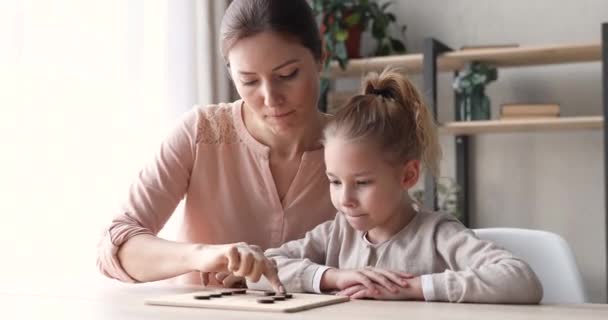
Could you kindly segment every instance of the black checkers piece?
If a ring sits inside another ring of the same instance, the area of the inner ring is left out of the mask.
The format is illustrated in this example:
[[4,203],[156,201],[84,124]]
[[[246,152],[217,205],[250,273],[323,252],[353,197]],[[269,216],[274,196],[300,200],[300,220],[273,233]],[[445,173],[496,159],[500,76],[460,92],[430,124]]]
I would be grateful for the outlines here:
[[265,304],[270,304],[274,303],[275,300],[274,299],[270,297],[271,298],[258,298],[257,301],[258,303]]
[[230,291],[224,291],[220,293],[222,294],[220,295],[227,296],[231,295],[234,293]]
[[222,297],[222,293],[211,293],[208,295],[212,298],[218,298]]
[[247,292],[247,290],[245,289],[241,289],[237,290],[233,290],[232,293],[235,294],[246,294]]
[[293,297],[293,295],[289,293],[286,293],[282,295],[287,299],[292,299]]
[[267,291],[266,291],[262,294],[265,296],[274,296],[275,294],[275,292]]
[[286,300],[286,297],[282,295],[278,295],[271,297],[276,301],[282,301]]
[[194,299],[201,300],[209,300],[211,298],[209,294],[196,294],[198,295],[194,295]]

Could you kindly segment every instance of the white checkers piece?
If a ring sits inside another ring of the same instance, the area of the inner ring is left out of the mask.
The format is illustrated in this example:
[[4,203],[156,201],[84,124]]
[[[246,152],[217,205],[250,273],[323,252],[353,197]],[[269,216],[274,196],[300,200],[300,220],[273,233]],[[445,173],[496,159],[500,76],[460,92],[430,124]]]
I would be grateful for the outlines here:
[[188,307],[218,309],[250,311],[279,312],[296,312],[305,310],[349,301],[349,297],[330,295],[295,293],[289,293],[285,295],[271,296],[266,292],[262,291],[250,290],[243,292],[235,293],[235,289],[220,289],[214,290],[210,288],[206,290],[183,294],[170,295],[146,299],[144,304],[151,305],[181,307]]

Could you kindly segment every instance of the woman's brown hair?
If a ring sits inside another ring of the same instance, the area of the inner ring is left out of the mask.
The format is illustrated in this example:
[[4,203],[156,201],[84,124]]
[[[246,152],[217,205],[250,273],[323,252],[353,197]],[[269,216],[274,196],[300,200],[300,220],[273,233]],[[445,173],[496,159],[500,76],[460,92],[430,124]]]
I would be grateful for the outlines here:
[[408,78],[394,69],[389,68],[380,73],[371,73],[363,80],[362,93],[353,97],[337,111],[335,117],[326,128],[324,134],[326,140],[333,137],[338,137],[348,139],[359,139],[371,142],[380,147],[380,151],[387,156],[387,160],[395,165],[411,160],[419,160],[436,178],[439,174],[439,162],[441,158],[441,149],[438,142],[436,126],[419,92]]
[[227,9],[222,19],[220,32],[221,36],[221,52],[225,59],[231,47],[239,40],[266,31],[272,31],[294,39],[310,50],[316,60],[321,62],[322,56],[322,48],[319,30],[311,8],[305,0],[233,0]]

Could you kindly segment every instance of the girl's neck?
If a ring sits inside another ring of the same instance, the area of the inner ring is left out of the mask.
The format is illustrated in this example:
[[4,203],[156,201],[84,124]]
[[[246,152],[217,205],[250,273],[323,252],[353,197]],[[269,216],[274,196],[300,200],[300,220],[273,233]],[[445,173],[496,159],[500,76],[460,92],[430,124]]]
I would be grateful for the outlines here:
[[416,214],[416,212],[412,205],[411,199],[406,195],[402,200],[392,215],[384,222],[382,226],[378,226],[372,229],[367,232],[367,240],[374,244],[382,243],[388,240],[404,228],[406,227]]

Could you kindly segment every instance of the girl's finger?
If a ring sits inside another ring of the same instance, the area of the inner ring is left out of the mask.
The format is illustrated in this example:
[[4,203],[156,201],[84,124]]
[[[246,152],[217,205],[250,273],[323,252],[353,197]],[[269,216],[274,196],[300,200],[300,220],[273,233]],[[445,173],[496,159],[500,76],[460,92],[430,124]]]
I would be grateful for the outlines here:
[[367,269],[368,270],[362,270],[361,272],[366,276],[371,279],[378,284],[382,286],[388,290],[395,293],[398,292],[398,288],[383,274],[380,273],[375,270],[371,270]]
[[380,269],[376,269],[376,272],[382,274],[387,278],[393,283],[404,288],[409,287],[409,283],[407,279],[407,278],[401,276],[399,273],[387,270]]
[[369,298],[373,298],[375,297],[371,294],[370,293],[368,289],[364,288],[363,289],[354,293],[349,297],[352,299],[362,299]]
[[366,287],[373,292],[375,292],[378,290],[375,285],[373,281],[361,272],[358,272],[356,277],[357,277],[356,281],[362,284],[362,285]]
[[337,295],[344,296],[350,296],[362,290],[368,290],[367,287],[363,286],[364,285],[357,284],[344,289],[341,291],[337,293]]

